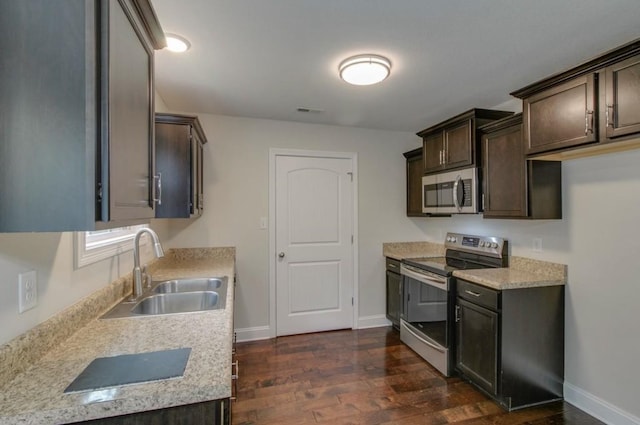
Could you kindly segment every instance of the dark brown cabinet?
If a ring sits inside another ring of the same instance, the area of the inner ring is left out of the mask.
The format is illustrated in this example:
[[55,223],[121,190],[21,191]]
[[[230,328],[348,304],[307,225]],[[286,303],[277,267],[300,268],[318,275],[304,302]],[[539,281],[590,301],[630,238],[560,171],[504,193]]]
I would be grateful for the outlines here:
[[542,219],[562,219],[562,193],[561,162],[555,161],[527,160],[523,138],[522,114],[495,121],[482,127],[483,187],[483,213],[485,218],[519,218]]
[[406,214],[410,217],[421,217],[426,215],[422,213],[422,177],[424,173],[423,170],[423,148],[419,148],[404,153],[406,160]]
[[91,230],[143,222],[154,216],[153,152],[154,142],[154,98],[153,75],[154,49],[164,46],[164,35],[148,0],[109,0],[101,1],[69,0],[62,2],[35,0],[27,2],[0,2],[0,39],[13,41],[3,44],[0,60],[0,224],[0,232],[11,232]]
[[[640,134],[640,40],[635,40],[569,70],[552,76],[511,93],[517,97],[523,99],[524,137],[527,155],[567,158],[579,157],[580,153],[589,154],[618,150],[637,146],[631,142]],[[613,142],[629,141],[629,143],[614,145]]]
[[493,398],[506,409],[510,410],[560,399],[563,395],[564,367],[564,286],[554,286],[497,290],[457,278],[456,287],[456,368],[459,373]]
[[424,174],[428,174],[448,170],[480,165],[479,149],[477,145],[480,139],[477,128],[494,120],[510,116],[512,112],[478,109],[473,109],[422,131],[416,134],[423,139],[423,152]]
[[227,425],[231,424],[231,413],[230,400],[227,398],[218,400],[149,411],[88,421],[84,421],[81,423],[96,425],[143,425],[166,424],[201,425]]
[[523,114],[525,125],[524,137],[526,149],[526,154],[531,154],[592,143],[597,141],[597,121],[595,79],[594,74],[579,77],[569,82],[549,89],[524,99],[523,104]]
[[392,325],[397,329],[399,329],[400,323],[400,316],[402,297],[402,277],[400,273],[400,261],[390,258],[386,258],[386,318],[391,321]]
[[208,142],[197,116],[159,113],[155,117],[156,127],[156,171],[159,181],[158,198],[159,202],[156,208],[156,218],[187,218],[201,216],[204,207],[203,192],[203,145]]
[[613,141],[621,137],[640,133],[640,55],[638,55],[606,68],[603,73],[605,80],[603,85],[604,89],[604,109],[602,122],[604,122],[602,136],[603,141]]

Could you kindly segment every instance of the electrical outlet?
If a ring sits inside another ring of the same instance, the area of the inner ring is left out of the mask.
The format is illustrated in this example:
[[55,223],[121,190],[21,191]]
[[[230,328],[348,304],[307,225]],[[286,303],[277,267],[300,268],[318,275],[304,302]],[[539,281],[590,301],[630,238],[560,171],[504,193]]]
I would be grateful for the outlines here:
[[542,247],[542,239],[540,238],[533,238],[533,251],[537,252],[541,252],[543,250]]
[[22,313],[33,308],[37,305],[37,276],[36,271],[31,271],[19,274],[19,313]]

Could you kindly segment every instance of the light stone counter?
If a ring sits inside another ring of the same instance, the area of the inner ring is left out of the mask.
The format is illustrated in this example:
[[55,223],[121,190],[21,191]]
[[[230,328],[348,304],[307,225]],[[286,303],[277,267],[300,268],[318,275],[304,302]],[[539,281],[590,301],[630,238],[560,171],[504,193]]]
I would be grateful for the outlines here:
[[[231,397],[231,358],[233,302],[233,278],[235,271],[235,250],[231,248],[207,249],[170,250],[165,257],[149,266],[154,280],[182,277],[202,277],[229,276],[226,309],[171,315],[101,320],[93,319],[64,341],[51,349],[23,372],[3,383],[0,389],[0,424],[55,424],[82,421]],[[101,357],[178,348],[191,346],[192,350],[183,377],[98,390],[64,394],[64,390],[93,359]],[[21,367],[14,352],[28,352],[24,345],[32,336],[26,336],[0,348],[0,359]],[[98,308],[85,304],[98,303],[101,297],[90,297],[80,302],[84,306],[69,308],[66,319],[71,320],[81,312],[93,311],[96,318],[109,308]],[[55,333],[57,324],[44,323],[44,328]],[[36,329],[36,335],[47,334],[41,329]],[[109,292],[123,293],[121,288]],[[112,285],[123,285],[121,281]],[[11,376],[5,371],[4,376]]]
[[[567,265],[552,263],[521,257],[509,256],[510,268],[504,268],[465,270],[454,271],[454,276],[463,279],[495,289],[501,290],[545,286],[562,285],[566,284],[567,278]],[[444,256],[445,252],[444,245],[428,242],[396,242],[392,243],[383,243],[383,255],[398,260],[409,258],[431,257]]]
[[439,244],[428,242],[396,242],[394,243],[383,243],[383,256],[392,258],[398,260],[402,260],[406,258],[437,257],[445,255],[444,244]]
[[567,266],[562,264],[553,263],[540,261],[522,257],[510,257],[510,267],[506,268],[463,270],[454,271],[453,275],[458,278],[466,280],[498,290],[503,290],[546,286],[565,285],[567,280]]

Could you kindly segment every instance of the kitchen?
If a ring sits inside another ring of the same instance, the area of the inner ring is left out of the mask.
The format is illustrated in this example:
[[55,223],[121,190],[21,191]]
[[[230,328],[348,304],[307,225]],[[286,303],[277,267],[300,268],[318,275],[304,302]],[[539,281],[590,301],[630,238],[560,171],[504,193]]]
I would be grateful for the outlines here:
[[[550,221],[488,220],[476,215],[447,218],[407,218],[405,214],[405,161],[401,154],[420,145],[415,132],[446,117],[484,102],[460,99],[464,109],[454,105],[409,130],[393,131],[201,113],[197,111],[209,141],[205,148],[205,200],[217,200],[218,208],[205,209],[205,216],[193,221],[155,220],[151,223],[166,247],[236,246],[238,278],[236,309],[236,328],[241,341],[269,336],[268,275],[268,232],[258,227],[259,217],[268,216],[268,152],[271,147],[298,149],[357,152],[359,169],[359,236],[358,327],[384,325],[384,259],[380,251],[383,242],[424,240],[442,242],[447,231],[486,235],[503,235],[509,239],[513,254],[569,265],[566,305],[565,397],[569,399],[571,389],[575,402],[631,418],[640,416],[635,389],[638,377],[634,361],[640,353],[634,324],[636,267],[635,256],[640,247],[633,229],[640,207],[636,198],[626,195],[636,193],[640,184],[637,169],[640,154],[637,150],[563,162],[563,219]],[[5,291],[0,304],[0,317],[4,324],[1,342],[5,343],[130,271],[133,266],[131,252],[83,268],[73,269],[73,233],[8,233],[0,235],[0,273]],[[502,108],[499,104],[508,99],[508,91],[580,62],[637,37],[634,29],[616,35],[615,41],[598,45],[573,58],[520,84],[502,88],[500,101],[484,106]],[[34,269],[38,271],[39,295],[38,307],[24,314],[17,314],[17,274]],[[189,110],[162,100],[163,92],[160,86],[155,108],[160,111]],[[533,238],[542,239],[542,251],[533,251]],[[162,21],[160,3],[154,4]]]

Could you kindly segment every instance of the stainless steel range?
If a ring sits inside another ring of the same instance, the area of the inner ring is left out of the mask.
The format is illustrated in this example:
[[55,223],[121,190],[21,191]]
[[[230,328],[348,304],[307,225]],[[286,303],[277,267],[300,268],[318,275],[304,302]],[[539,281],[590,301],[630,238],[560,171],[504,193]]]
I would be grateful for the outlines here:
[[455,284],[452,274],[456,270],[503,267],[508,266],[508,243],[504,238],[477,236],[454,233],[447,233],[445,244],[446,251],[445,257],[404,259],[401,265],[401,274],[403,278],[403,297],[400,326],[401,340],[446,376],[450,376],[453,368]]

